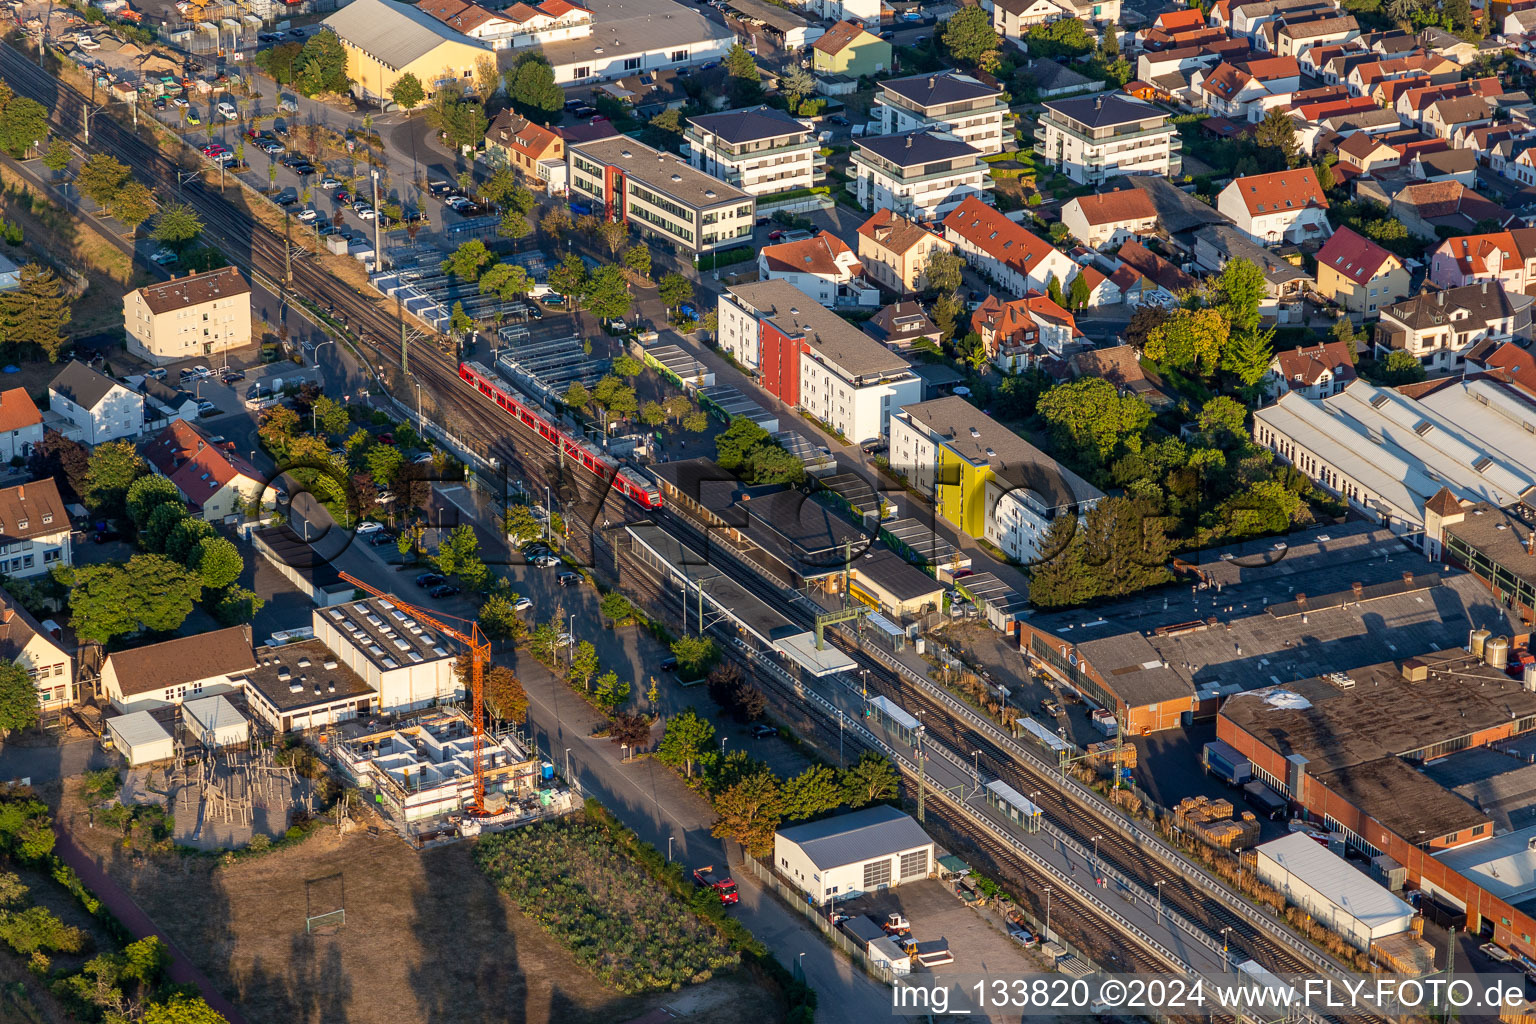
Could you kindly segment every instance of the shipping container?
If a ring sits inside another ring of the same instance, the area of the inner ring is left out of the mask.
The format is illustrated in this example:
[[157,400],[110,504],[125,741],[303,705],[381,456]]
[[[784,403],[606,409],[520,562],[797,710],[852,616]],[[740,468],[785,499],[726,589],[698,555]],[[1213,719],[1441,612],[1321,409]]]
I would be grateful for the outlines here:
[[1202,763],[1208,771],[1219,776],[1230,785],[1243,785],[1252,779],[1251,763],[1228,744],[1219,740],[1214,740],[1205,744],[1202,750]]

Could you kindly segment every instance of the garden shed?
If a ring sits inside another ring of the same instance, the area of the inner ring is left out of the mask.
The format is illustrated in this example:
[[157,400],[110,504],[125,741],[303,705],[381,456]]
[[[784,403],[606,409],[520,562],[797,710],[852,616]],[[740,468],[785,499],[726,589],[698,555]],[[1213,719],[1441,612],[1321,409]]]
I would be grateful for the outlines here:
[[169,731],[148,711],[140,711],[106,720],[105,725],[114,747],[124,755],[130,767],[174,757],[174,741]]

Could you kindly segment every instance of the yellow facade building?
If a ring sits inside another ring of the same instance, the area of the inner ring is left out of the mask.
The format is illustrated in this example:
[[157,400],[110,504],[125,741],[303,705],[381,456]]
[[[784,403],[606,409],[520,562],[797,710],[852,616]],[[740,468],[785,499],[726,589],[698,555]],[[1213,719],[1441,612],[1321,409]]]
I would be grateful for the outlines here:
[[324,19],[324,24],[335,32],[347,57],[347,75],[352,81],[354,95],[387,103],[392,86],[406,74],[414,75],[429,97],[446,85],[454,82],[464,87],[473,86],[476,63],[484,57],[496,61],[496,52],[488,45],[456,31],[443,22],[413,6],[386,0],[354,0]]

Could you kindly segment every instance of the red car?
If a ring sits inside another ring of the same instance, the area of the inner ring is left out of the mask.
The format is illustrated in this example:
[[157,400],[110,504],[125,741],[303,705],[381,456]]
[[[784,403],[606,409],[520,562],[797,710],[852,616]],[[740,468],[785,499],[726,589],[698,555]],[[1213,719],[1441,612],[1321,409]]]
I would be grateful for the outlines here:
[[378,441],[383,444],[391,446],[394,446],[396,442],[391,433],[386,433],[378,434]]
[[785,232],[782,230],[775,230],[769,233],[768,237],[770,241],[778,241],[784,236]]

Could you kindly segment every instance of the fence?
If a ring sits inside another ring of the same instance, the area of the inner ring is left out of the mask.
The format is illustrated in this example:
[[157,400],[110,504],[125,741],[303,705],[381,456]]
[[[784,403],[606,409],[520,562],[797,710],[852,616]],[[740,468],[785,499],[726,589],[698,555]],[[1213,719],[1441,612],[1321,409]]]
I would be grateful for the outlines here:
[[833,946],[846,954],[871,976],[888,985],[895,984],[896,976],[892,970],[874,964],[863,949],[828,919],[819,906],[807,901],[805,895],[782,881],[772,870],[749,856],[743,863],[758,881],[766,885],[788,905],[814,924]]

